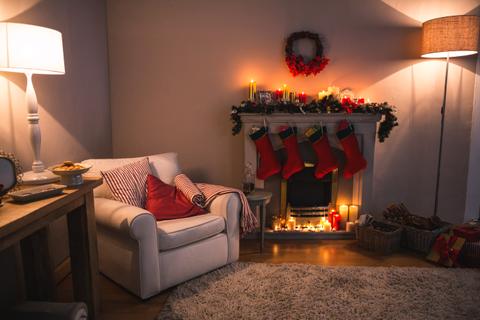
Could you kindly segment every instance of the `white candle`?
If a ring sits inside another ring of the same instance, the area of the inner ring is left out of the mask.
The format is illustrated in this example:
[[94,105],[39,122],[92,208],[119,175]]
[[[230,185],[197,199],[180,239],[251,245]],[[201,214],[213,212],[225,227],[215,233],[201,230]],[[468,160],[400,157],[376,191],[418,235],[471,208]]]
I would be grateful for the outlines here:
[[287,229],[291,231],[295,230],[295,227],[296,223],[295,218],[292,217],[291,216],[287,222]]
[[346,227],[346,231],[349,232],[353,232],[355,230],[355,226],[354,222],[347,222]]
[[351,221],[353,222],[358,219],[358,206],[356,205],[350,205],[349,210],[349,221]]
[[339,213],[341,217],[341,224],[343,227],[348,220],[348,218],[349,206],[344,204],[339,206]]
[[326,232],[330,232],[331,230],[331,225],[329,221],[326,221],[323,225],[323,230]]

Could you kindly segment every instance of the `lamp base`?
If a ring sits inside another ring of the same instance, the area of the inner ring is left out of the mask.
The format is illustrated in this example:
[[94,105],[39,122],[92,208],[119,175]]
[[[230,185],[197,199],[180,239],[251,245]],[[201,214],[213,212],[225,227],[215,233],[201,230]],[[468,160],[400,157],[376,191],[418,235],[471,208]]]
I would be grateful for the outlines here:
[[60,177],[47,170],[43,170],[43,171],[37,173],[32,171],[25,172],[23,175],[22,180],[22,184],[31,185],[38,185],[52,183],[60,180]]

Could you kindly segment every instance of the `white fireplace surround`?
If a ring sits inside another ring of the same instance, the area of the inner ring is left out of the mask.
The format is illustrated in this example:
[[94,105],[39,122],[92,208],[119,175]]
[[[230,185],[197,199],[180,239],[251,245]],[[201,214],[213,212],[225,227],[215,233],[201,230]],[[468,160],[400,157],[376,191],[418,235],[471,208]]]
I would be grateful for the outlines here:
[[[356,136],[361,150],[368,164],[365,170],[356,174],[353,178],[353,189],[351,203],[359,205],[362,212],[369,212],[372,204],[372,190],[374,162],[374,154],[377,123],[381,117],[380,115],[368,114],[338,114],[274,114],[265,116],[261,114],[241,114],[244,131],[244,165],[251,163],[255,171],[257,167],[257,154],[254,142],[249,137],[252,127],[261,127],[266,123],[269,128],[270,137],[275,150],[282,148],[283,144],[278,134],[280,126],[288,125],[297,127],[299,143],[306,140],[303,134],[307,128],[316,125],[322,125],[327,127],[328,134],[330,143],[332,147],[343,150],[335,134],[337,129],[338,122],[343,119],[350,121],[354,126]],[[264,189],[264,181],[256,179],[255,187],[260,189]]]

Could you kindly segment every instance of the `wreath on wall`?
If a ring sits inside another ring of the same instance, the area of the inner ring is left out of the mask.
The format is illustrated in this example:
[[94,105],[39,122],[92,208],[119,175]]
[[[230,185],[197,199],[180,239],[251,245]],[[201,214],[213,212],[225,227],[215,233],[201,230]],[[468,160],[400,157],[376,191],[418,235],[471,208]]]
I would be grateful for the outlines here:
[[[318,34],[306,31],[299,31],[291,34],[287,39],[285,49],[285,53],[286,55],[285,60],[290,71],[293,76],[301,74],[308,76],[312,74],[315,75],[322,71],[329,62],[329,59],[324,56],[324,50],[322,42]],[[294,52],[293,47],[295,42],[302,39],[308,39],[314,42],[316,48],[315,50],[316,54],[310,61],[306,62],[303,56]]]

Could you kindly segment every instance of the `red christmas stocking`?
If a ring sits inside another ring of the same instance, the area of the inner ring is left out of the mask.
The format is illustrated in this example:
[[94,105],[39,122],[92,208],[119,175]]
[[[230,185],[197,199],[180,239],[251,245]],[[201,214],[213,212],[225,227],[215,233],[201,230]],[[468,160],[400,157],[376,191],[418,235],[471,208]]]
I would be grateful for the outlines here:
[[270,140],[268,133],[268,128],[263,127],[257,131],[250,134],[250,138],[254,141],[257,149],[257,153],[259,156],[259,164],[257,170],[257,178],[263,180],[267,179],[267,178],[280,172],[281,170],[281,166],[278,160]]
[[346,163],[343,176],[348,179],[352,177],[356,173],[366,168],[367,163],[359,149],[358,142],[355,136],[353,126],[349,122],[345,120],[341,120],[338,126],[337,132],[337,136],[341,143],[346,156]]
[[287,127],[278,132],[281,138],[285,147],[287,155],[287,160],[283,167],[282,174],[283,179],[289,179],[292,175],[303,170],[304,168],[304,162],[300,155],[296,134],[296,129],[291,127]]
[[326,127],[321,130],[312,127],[306,130],[305,134],[311,143],[314,150],[316,154],[318,160],[315,169],[315,177],[318,179],[322,179],[325,175],[338,168],[338,163],[333,153],[328,139]]

